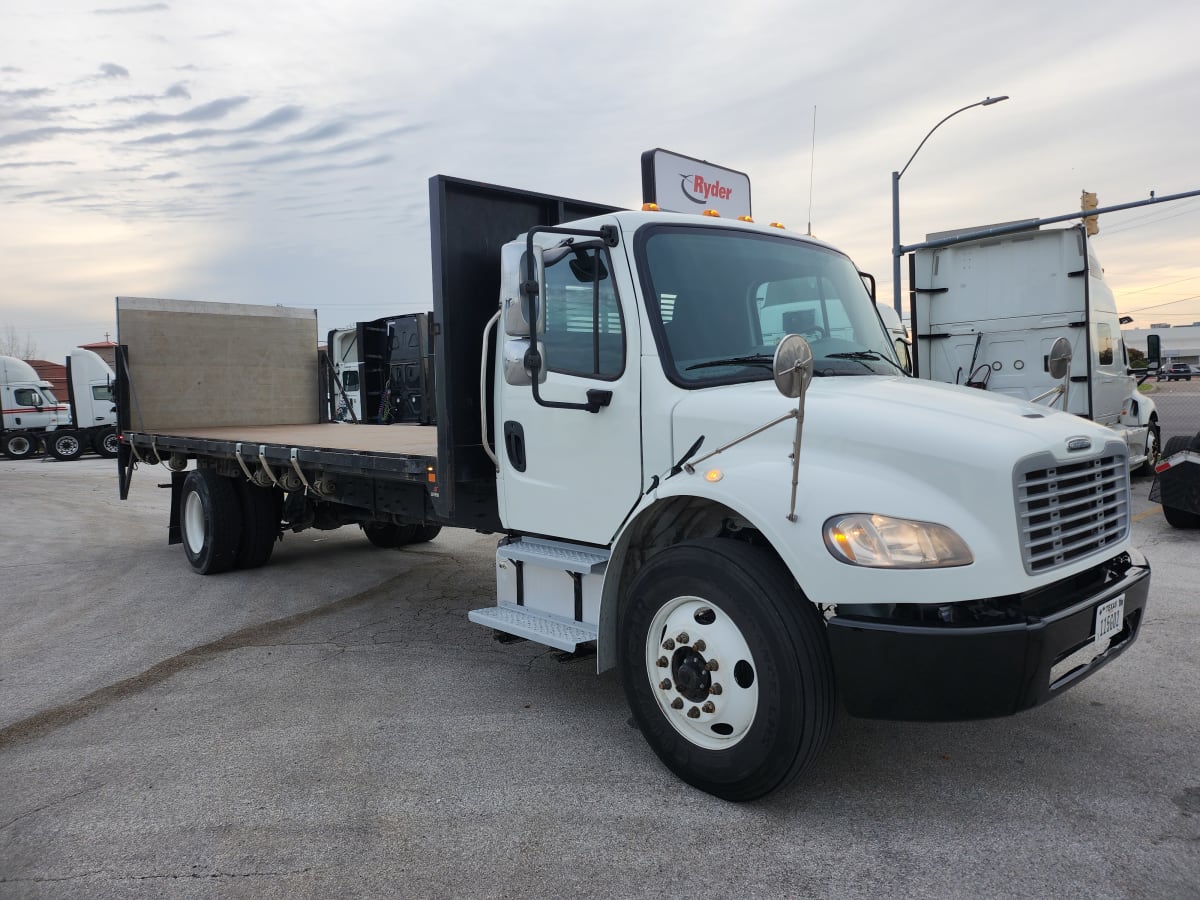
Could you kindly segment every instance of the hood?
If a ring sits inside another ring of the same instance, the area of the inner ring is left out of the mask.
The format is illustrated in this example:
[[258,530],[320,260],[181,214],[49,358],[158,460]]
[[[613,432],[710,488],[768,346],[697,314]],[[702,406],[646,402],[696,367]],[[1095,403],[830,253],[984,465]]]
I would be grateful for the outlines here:
[[[1079,417],[987,391],[902,377],[860,376],[815,378],[805,400],[803,451],[850,452],[861,462],[874,462],[887,467],[903,466],[906,457],[940,458],[983,471],[1009,470],[1017,458],[1049,451],[1061,462],[1087,454],[1080,437],[1095,451],[1114,438],[1111,431]],[[730,385],[691,392],[677,403],[672,414],[672,432],[676,459],[702,434],[705,439],[696,456],[704,455],[794,409],[797,402],[781,396],[770,380],[750,385]],[[790,420],[749,440],[790,444],[795,432]]]

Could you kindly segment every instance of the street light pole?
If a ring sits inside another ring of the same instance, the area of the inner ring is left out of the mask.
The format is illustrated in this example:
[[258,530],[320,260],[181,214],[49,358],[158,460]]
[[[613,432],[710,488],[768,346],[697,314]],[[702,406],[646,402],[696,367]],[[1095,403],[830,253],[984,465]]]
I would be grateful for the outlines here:
[[996,97],[989,97],[958,109],[946,116],[931,128],[914,151],[902,169],[892,172],[891,185],[892,200],[893,264],[893,292],[894,306],[898,315],[903,318],[900,289],[900,270],[903,247],[900,242],[899,221],[899,185],[900,179],[934,131],[951,118],[971,108],[991,105],[1009,99],[1007,95]]

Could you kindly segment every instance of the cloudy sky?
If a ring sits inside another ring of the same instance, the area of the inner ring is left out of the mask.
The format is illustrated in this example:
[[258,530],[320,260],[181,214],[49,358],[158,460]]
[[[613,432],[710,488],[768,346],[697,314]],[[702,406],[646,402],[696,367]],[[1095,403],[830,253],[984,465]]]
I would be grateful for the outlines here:
[[[990,95],[1009,94],[1010,101],[966,111],[938,129],[901,180],[901,241],[912,244],[931,231],[1071,212],[1084,189],[1098,193],[1102,206],[1200,189],[1200,5],[1191,0],[1142,3],[1066,0],[842,2],[494,2],[166,0],[162,2],[5,0],[0,49],[0,328],[33,339],[42,358],[61,359],[72,346],[112,334],[116,294],[316,307],[322,330],[363,319],[432,308],[426,180],[439,173],[617,205],[641,204],[639,154],[658,146],[746,171],[752,179],[755,217],[812,232],[847,251],[890,297],[891,177],[943,115]],[[1200,321],[1200,204],[1199,198],[1104,216],[1096,246],[1121,308],[1140,323]]]

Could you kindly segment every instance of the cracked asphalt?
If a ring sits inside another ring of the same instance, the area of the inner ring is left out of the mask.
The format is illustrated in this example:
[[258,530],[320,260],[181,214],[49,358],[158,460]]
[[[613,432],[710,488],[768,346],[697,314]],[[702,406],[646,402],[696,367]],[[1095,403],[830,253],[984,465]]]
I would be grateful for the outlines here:
[[266,569],[205,578],[190,572],[180,548],[166,546],[166,471],[141,468],[129,502],[118,502],[114,463],[87,458],[73,463],[0,460],[0,897],[516,897],[701,895],[708,897],[1200,897],[1200,533],[1173,531],[1145,499],[1150,481],[1135,480],[1135,541],[1155,567],[1150,606],[1138,645],[1091,679],[1046,706],[1010,719],[940,725],[839,720],[825,755],[801,783],[762,802],[735,806],[697,792],[670,777],[631,726],[617,676],[529,643],[501,644],[465,618],[467,610],[492,603],[494,537],[446,531],[432,544],[401,551],[378,551],[354,529],[288,535]]

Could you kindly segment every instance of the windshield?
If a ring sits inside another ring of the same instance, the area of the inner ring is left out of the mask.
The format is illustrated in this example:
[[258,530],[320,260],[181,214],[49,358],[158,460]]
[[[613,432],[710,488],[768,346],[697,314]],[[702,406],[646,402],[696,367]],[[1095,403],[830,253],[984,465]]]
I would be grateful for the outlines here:
[[652,226],[640,232],[637,247],[653,328],[659,342],[665,372],[672,381],[686,388],[770,378],[773,353],[780,339],[788,333],[802,334],[812,345],[815,376],[897,375],[903,372],[860,275],[846,256],[821,246],[786,238],[712,227]]

